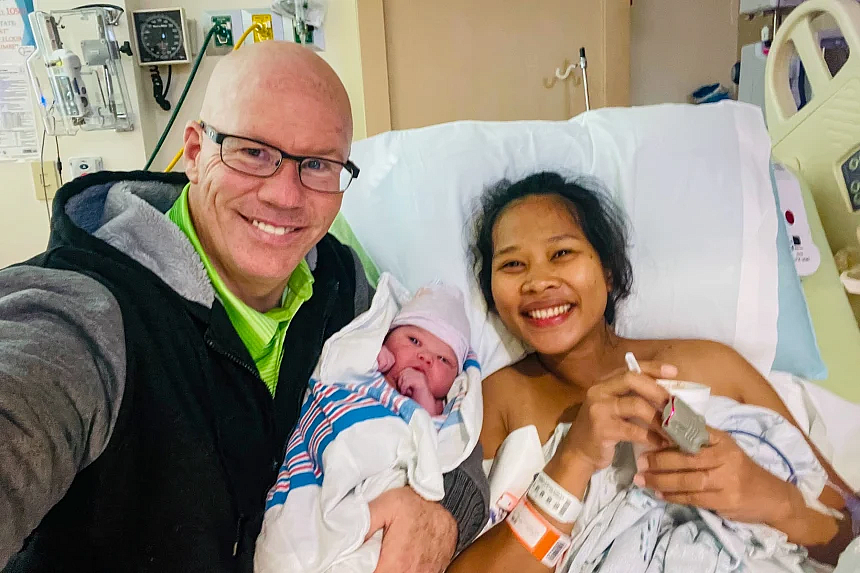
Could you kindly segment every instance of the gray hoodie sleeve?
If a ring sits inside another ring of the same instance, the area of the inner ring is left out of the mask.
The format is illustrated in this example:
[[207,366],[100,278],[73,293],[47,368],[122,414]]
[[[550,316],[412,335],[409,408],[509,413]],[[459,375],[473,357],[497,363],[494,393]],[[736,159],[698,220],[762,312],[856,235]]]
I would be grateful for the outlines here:
[[356,280],[356,285],[354,299],[354,311],[356,316],[360,315],[370,308],[375,291],[366,276],[364,269],[356,251],[351,247],[347,246],[353,258]]
[[443,476],[445,494],[441,504],[450,512],[457,522],[458,530],[458,538],[456,548],[456,553],[462,552],[479,534],[489,519],[489,484],[482,467],[483,451],[479,443],[468,458],[458,467]]
[[117,302],[107,289],[95,280],[78,273],[24,266],[0,271],[0,517],[0,570],[52,506],[64,496],[76,474],[100,455],[107,443],[117,417],[125,381],[125,353],[122,317]]

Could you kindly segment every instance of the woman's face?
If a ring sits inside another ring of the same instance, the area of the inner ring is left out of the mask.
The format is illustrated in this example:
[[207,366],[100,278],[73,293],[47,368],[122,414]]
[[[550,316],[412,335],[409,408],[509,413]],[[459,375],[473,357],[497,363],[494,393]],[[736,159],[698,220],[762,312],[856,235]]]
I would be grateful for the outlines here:
[[511,332],[541,354],[556,355],[570,351],[598,324],[602,324],[610,286],[598,255],[588,240],[564,200],[553,194],[527,197],[512,203],[499,216],[493,229],[492,294],[497,311],[502,321]]

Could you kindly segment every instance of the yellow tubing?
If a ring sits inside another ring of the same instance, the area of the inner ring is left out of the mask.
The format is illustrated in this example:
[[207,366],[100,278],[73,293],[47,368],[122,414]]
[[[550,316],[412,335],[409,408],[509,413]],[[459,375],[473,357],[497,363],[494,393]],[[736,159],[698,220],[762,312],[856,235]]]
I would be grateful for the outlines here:
[[167,172],[171,172],[172,170],[182,157],[184,152],[184,147],[182,147],[176,154],[167,166],[164,171]]
[[263,26],[259,23],[254,23],[242,34],[233,49],[235,50],[239,49],[244,42],[248,35],[254,31],[263,32]]
[[[247,29],[244,32],[236,43],[233,49],[234,51],[239,49],[249,35],[255,31],[262,31],[263,29],[262,25],[258,23],[254,23]],[[164,172],[171,172],[182,157],[184,152],[184,146],[179,150],[165,169]]]

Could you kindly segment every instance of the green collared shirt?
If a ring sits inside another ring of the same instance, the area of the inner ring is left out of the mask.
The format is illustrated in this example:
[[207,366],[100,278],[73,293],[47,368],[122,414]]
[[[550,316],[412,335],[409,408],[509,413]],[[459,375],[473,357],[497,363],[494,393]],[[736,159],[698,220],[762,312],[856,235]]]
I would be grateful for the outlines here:
[[232,324],[251,355],[264,382],[274,397],[283,353],[283,346],[287,329],[291,321],[303,303],[310,299],[313,293],[314,278],[307,263],[304,259],[293,272],[282,297],[281,306],[265,313],[261,313],[247,305],[229,290],[217,272],[203,249],[196,232],[190,214],[187,197],[189,184],[168,212],[167,217],[180,228],[187,237],[200,257],[215,291],[225,309]]

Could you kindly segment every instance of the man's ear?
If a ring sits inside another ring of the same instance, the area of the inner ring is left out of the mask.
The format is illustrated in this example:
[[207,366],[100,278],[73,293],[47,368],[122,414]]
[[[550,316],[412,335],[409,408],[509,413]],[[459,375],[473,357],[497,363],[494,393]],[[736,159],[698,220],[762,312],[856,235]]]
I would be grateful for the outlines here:
[[198,121],[190,121],[186,126],[184,132],[184,150],[185,172],[190,182],[193,184],[198,184],[198,162],[202,148],[202,141],[204,136],[202,127]]

